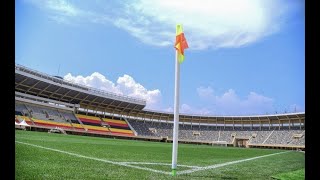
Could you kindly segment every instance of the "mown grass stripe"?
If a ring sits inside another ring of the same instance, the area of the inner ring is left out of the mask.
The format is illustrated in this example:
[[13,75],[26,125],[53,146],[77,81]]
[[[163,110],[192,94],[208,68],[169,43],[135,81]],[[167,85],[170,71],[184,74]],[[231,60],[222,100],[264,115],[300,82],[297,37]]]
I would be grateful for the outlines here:
[[134,166],[126,163],[120,162],[116,162],[108,160],[96,158],[82,155],[65,151],[51,148],[41,146],[33,144],[26,143],[24,142],[16,141],[14,142],[18,143],[31,146],[48,150],[62,153],[67,154],[69,155],[78,157],[87,159],[99,161],[112,164],[128,167],[144,170],[150,171],[158,173],[167,174],[171,174],[168,172],[162,171],[148,168],[144,167]]

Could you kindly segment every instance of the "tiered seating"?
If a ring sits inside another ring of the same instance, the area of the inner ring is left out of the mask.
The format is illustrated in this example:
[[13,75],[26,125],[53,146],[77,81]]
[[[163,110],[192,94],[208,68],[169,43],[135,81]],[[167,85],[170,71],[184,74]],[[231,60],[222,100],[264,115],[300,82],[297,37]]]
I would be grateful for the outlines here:
[[[254,128],[251,131],[251,127],[243,129],[237,126],[234,131],[232,127],[218,127],[202,125],[194,125],[192,126],[187,124],[183,125],[179,124],[179,140],[189,140],[212,141],[224,141],[228,143],[232,143],[235,138],[247,138],[250,140],[250,144],[261,144],[298,145],[304,145],[305,141],[304,130],[272,130],[274,129],[267,130],[263,127],[260,131],[260,127]],[[163,137],[167,137],[172,138],[173,123],[160,122],[142,121],[140,120],[128,119],[128,121],[138,134],[140,136]],[[299,133],[301,137],[293,137],[299,135]]]
[[[54,128],[59,127],[66,130],[77,130],[81,129],[84,130],[84,129],[73,114],[72,112],[61,110],[56,109],[44,106],[35,105],[31,104],[17,103],[16,101],[15,109],[15,113],[18,120],[19,122],[23,121],[19,119],[25,119],[27,123],[27,124],[32,125],[45,127],[50,128]],[[70,123],[74,123],[72,122],[77,122],[78,124],[74,126]],[[30,118],[26,116],[22,115],[26,115],[30,116]]]
[[109,133],[109,129],[107,127],[103,127],[101,123],[101,119],[99,117],[83,115],[81,114],[76,114],[76,117],[82,122],[85,129],[87,129],[88,132],[97,133]]
[[36,126],[41,126],[51,128],[55,128],[57,127],[68,130],[73,130],[73,128],[71,124],[69,123],[65,123],[52,121],[46,120],[42,120],[34,118],[31,118]]
[[154,136],[154,134],[148,129],[150,128],[149,125],[145,124],[146,123],[141,123],[141,121],[128,119],[128,121],[130,124],[140,136]]
[[47,108],[38,106],[36,105],[27,104],[27,105],[25,104],[26,107],[30,113],[31,116],[29,116],[37,119],[48,120],[49,120],[50,117],[49,116],[47,112],[46,111]]
[[[266,141],[264,144],[293,144],[291,143],[295,142],[293,136],[295,134],[301,134],[304,132],[300,130],[275,130]],[[302,141],[301,143],[303,143]]]
[[270,131],[255,131],[256,133],[256,137],[251,139],[251,142],[249,143],[254,144],[263,144],[263,143],[268,137],[272,132],[272,130],[268,130]]
[[15,106],[15,114],[18,115],[25,116],[23,115],[28,115],[29,114],[28,111],[27,107],[23,104],[21,103],[17,103],[16,101]]
[[172,137],[173,135],[173,124],[169,123],[153,122],[154,123],[150,122],[149,123],[151,128],[152,128],[156,129],[155,134],[158,137],[165,137],[174,138]]
[[60,112],[56,109],[51,108],[47,107],[34,105],[28,104],[26,106],[31,113],[32,117],[37,119],[46,120],[54,121],[64,123],[66,123],[66,120]]
[[110,127],[111,128],[109,128],[112,134],[122,135],[129,136],[134,136],[134,134],[133,132],[128,125],[126,121],[117,119],[118,120],[106,118],[103,118],[103,121],[107,123]]
[[65,117],[66,121],[70,122],[72,126],[73,126],[75,130],[81,131],[85,131],[84,127],[83,126],[74,115],[72,112],[59,111],[60,114],[64,117]]
[[184,140],[190,140],[209,141],[218,141],[219,133],[219,131],[215,131],[215,128],[208,126],[200,126],[200,127],[197,125],[192,126],[190,125],[179,125],[179,137]]

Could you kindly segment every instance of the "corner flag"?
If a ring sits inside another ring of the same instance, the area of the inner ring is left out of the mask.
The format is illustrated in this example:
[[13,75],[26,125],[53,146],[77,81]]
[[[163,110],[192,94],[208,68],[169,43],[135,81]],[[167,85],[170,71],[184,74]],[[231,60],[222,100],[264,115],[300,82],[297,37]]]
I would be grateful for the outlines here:
[[180,65],[184,60],[184,49],[188,48],[188,45],[183,32],[182,26],[183,25],[179,24],[176,27],[176,38],[175,47],[176,51],[175,66],[175,84],[174,105],[174,120],[173,135],[172,156],[172,176],[176,176],[177,167],[177,163],[178,143],[178,139],[179,119],[179,93],[180,73]]
[[187,49],[188,48],[188,44],[183,32],[183,29],[181,24],[177,24],[176,29],[176,37],[175,48],[178,52],[178,57],[179,63],[182,63],[184,60],[184,49]]

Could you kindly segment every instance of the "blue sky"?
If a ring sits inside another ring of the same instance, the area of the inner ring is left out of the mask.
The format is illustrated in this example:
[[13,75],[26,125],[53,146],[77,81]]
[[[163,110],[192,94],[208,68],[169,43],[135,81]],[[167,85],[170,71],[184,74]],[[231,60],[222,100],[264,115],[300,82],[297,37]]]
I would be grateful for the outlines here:
[[163,0],[85,1],[81,0],[15,0],[15,49],[16,63],[51,75],[58,75],[70,81],[121,94],[147,99],[147,109],[173,112],[174,98],[174,70],[175,50],[173,46],[175,39],[175,25],[182,22],[189,49],[185,49],[185,59],[180,68],[180,112],[190,114],[213,115],[246,115],[269,114],[289,112],[304,112],[305,108],[305,12],[304,1],[280,0],[275,1],[263,0],[252,1],[246,0],[231,1],[207,0],[198,1],[194,0],[175,1]]

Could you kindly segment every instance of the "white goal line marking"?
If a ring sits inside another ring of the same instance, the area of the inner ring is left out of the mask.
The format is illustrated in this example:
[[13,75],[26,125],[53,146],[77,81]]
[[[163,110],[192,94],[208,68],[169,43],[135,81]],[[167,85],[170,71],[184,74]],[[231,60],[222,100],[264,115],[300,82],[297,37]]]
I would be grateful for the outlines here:
[[254,157],[240,160],[233,161],[219,164],[217,164],[213,165],[200,168],[188,170],[177,172],[177,174],[187,174],[195,172],[200,171],[211,169],[213,169],[229,165],[243,162],[248,161],[249,161],[265,157],[281,154],[291,152],[289,151],[284,151],[286,152],[282,152],[270,154]]
[[[165,165],[172,165],[168,163],[158,163],[138,162],[116,162],[108,160],[91,157],[78,154],[65,151],[46,147],[41,146],[33,144],[18,141],[14,141],[17,143],[23,144],[48,150],[49,150],[66,154],[73,156],[99,161],[117,165],[134,168],[144,170],[150,171],[158,173],[166,174],[170,175],[171,173],[172,172],[167,172],[144,167],[136,166],[130,164],[144,164]],[[229,165],[257,159],[261,158],[290,152],[291,151],[284,151],[286,152],[282,152],[264,155],[240,160],[223,163],[204,167],[195,166],[179,165],[177,166],[193,168],[192,169],[183,171],[177,172],[178,175],[183,174],[189,174],[194,172],[217,168]]]

